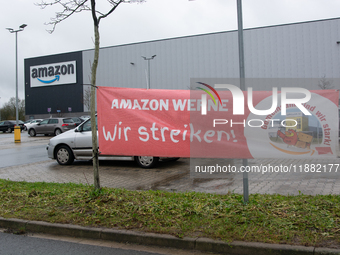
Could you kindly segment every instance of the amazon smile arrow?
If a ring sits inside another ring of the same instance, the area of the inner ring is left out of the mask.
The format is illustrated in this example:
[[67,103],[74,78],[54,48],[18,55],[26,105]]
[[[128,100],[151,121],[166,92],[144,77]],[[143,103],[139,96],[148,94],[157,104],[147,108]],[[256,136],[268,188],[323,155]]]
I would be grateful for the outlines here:
[[54,79],[46,81],[42,80],[38,78],[37,79],[41,82],[47,84],[53,83],[55,81],[59,81],[60,77],[59,75],[56,75]]

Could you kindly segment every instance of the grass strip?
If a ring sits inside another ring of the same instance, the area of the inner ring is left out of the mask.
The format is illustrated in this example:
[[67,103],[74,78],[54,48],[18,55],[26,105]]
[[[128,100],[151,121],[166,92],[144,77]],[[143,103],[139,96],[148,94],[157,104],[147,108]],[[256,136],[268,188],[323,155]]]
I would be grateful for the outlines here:
[[244,205],[242,195],[231,193],[225,195],[191,192],[180,193],[160,191],[132,191],[123,189],[103,188],[97,193],[92,186],[78,184],[40,183],[16,182],[0,179],[0,217],[42,221],[54,223],[67,223],[85,226],[131,229],[149,232],[170,234],[180,237],[206,237],[230,242],[234,240],[314,246],[340,248],[340,195],[318,195],[314,196],[300,194],[295,196],[271,195],[264,195],[256,194],[250,195],[248,204]]

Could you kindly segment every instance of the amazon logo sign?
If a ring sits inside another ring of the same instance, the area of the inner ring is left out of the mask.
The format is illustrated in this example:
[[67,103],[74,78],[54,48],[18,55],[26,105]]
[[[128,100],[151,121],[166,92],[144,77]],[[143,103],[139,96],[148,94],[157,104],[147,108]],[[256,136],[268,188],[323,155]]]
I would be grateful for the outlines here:
[[76,83],[76,61],[68,61],[70,62],[65,62],[50,64],[35,66],[30,66],[30,75],[31,87],[36,87],[54,85],[71,84]]

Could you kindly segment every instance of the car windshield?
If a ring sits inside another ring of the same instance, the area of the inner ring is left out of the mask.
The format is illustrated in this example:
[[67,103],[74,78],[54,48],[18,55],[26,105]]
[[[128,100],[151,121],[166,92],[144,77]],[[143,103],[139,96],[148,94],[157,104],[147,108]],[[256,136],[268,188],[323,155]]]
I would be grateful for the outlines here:
[[[83,124],[81,128],[82,128],[82,131],[91,131],[91,119],[88,120]],[[96,125],[98,131],[97,120],[97,115],[96,117]]]

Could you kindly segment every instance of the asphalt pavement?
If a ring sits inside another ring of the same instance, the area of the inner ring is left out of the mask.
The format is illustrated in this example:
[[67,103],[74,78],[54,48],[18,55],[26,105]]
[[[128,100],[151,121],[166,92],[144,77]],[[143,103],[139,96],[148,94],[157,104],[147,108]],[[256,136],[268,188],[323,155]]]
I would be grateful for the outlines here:
[[47,136],[41,135],[34,137],[28,136],[27,132],[23,131],[21,133],[21,143],[14,143],[14,133],[4,133],[0,132],[0,158],[3,160],[0,160],[0,168],[5,167],[21,165],[38,162],[46,160],[46,146],[51,136]]
[[64,241],[33,237],[33,236],[20,235],[16,235],[4,233],[0,232],[0,254],[5,255],[50,255],[73,255],[77,254],[88,255],[152,255],[160,255],[162,254],[135,250],[129,249],[125,249],[101,246],[99,245],[94,245]]

